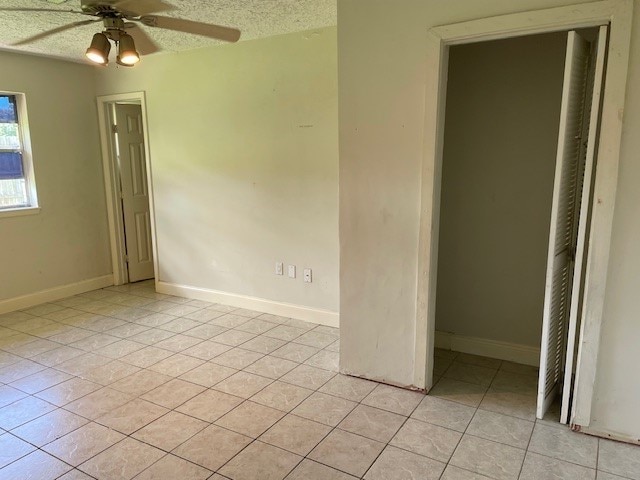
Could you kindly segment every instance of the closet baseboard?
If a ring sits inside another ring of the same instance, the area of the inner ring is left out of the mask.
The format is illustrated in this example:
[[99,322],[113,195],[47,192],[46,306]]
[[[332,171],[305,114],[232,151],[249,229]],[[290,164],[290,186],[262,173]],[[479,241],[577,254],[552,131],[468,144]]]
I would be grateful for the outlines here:
[[472,354],[505,360],[533,366],[539,366],[540,348],[519,344],[504,342],[481,338],[458,335],[449,332],[435,331],[435,347],[465,353]]

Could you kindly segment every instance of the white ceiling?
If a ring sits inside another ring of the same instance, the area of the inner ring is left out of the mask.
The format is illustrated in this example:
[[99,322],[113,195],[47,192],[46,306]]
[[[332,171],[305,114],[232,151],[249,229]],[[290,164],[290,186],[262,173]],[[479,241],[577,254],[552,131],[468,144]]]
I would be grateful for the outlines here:
[[[335,25],[337,21],[336,0],[164,0],[177,8],[161,14],[238,28],[242,31],[241,41]],[[69,0],[59,5],[42,0],[0,0],[0,7],[59,8],[62,12],[0,12],[0,49],[35,53],[77,61],[85,61],[84,53],[89,44],[93,34],[101,30],[101,24],[97,23],[69,30],[25,46],[12,47],[11,43],[49,29],[90,18],[63,12],[72,8],[79,11],[80,0]],[[202,37],[157,29],[146,28],[147,33],[165,51],[180,51],[214,45],[220,42]]]

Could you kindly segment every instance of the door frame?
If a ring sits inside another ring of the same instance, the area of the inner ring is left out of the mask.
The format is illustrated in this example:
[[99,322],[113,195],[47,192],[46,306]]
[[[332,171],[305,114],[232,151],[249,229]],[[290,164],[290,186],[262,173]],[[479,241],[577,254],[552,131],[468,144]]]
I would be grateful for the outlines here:
[[578,427],[588,427],[591,421],[592,402],[599,346],[618,173],[619,158],[630,46],[633,0],[605,0],[595,2],[498,16],[431,28],[427,35],[427,59],[423,150],[424,154],[421,181],[421,201],[420,230],[418,242],[418,283],[416,307],[415,360],[414,385],[424,385],[427,391],[433,384],[433,365],[441,180],[449,47],[457,45],[592,27],[608,24],[610,28],[607,60],[595,178],[591,224],[585,281],[583,319],[581,327],[572,416],[570,423]]
[[128,272],[125,257],[125,239],[122,204],[118,189],[119,177],[111,128],[112,122],[110,110],[111,106],[119,102],[139,103],[141,107],[143,124],[145,163],[149,193],[153,260],[156,285],[158,281],[158,264],[153,181],[151,163],[145,91],[101,96],[97,97],[98,116],[101,146],[103,171],[107,211],[109,234],[114,285],[121,285],[128,282]]

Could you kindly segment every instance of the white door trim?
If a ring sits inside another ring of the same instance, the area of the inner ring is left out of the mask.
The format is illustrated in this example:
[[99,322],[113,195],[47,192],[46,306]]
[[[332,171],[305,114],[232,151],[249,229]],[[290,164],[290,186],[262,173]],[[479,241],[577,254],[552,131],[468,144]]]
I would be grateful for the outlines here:
[[147,116],[145,92],[131,92],[97,97],[98,116],[101,144],[108,222],[111,251],[114,285],[121,285],[127,282],[127,273],[125,261],[124,231],[121,201],[117,187],[119,178],[113,153],[113,145],[111,131],[111,116],[108,107],[117,102],[139,102],[142,110],[143,126],[145,141],[145,159],[149,191],[154,270],[157,284],[158,273],[157,246],[154,201],[154,195]]
[[610,31],[597,166],[595,174],[594,199],[585,284],[584,304],[576,379],[574,411],[571,423],[583,426],[590,425],[593,394],[607,274],[617,179],[630,44],[633,0],[606,0],[597,2],[505,15],[432,28],[428,33],[426,72],[424,154],[421,183],[421,209],[418,262],[418,290],[416,310],[415,360],[414,385],[431,388],[433,373],[433,353],[435,334],[435,314],[441,175],[448,58],[449,47],[453,45],[508,38],[532,34],[562,31],[610,24]]

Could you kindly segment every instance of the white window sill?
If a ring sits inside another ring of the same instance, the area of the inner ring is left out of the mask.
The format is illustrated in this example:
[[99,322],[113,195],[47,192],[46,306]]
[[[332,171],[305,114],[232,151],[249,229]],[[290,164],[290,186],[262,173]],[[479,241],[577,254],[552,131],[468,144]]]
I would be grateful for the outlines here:
[[0,209],[0,218],[9,217],[22,216],[35,215],[40,213],[40,207],[22,207],[20,208],[16,208]]

